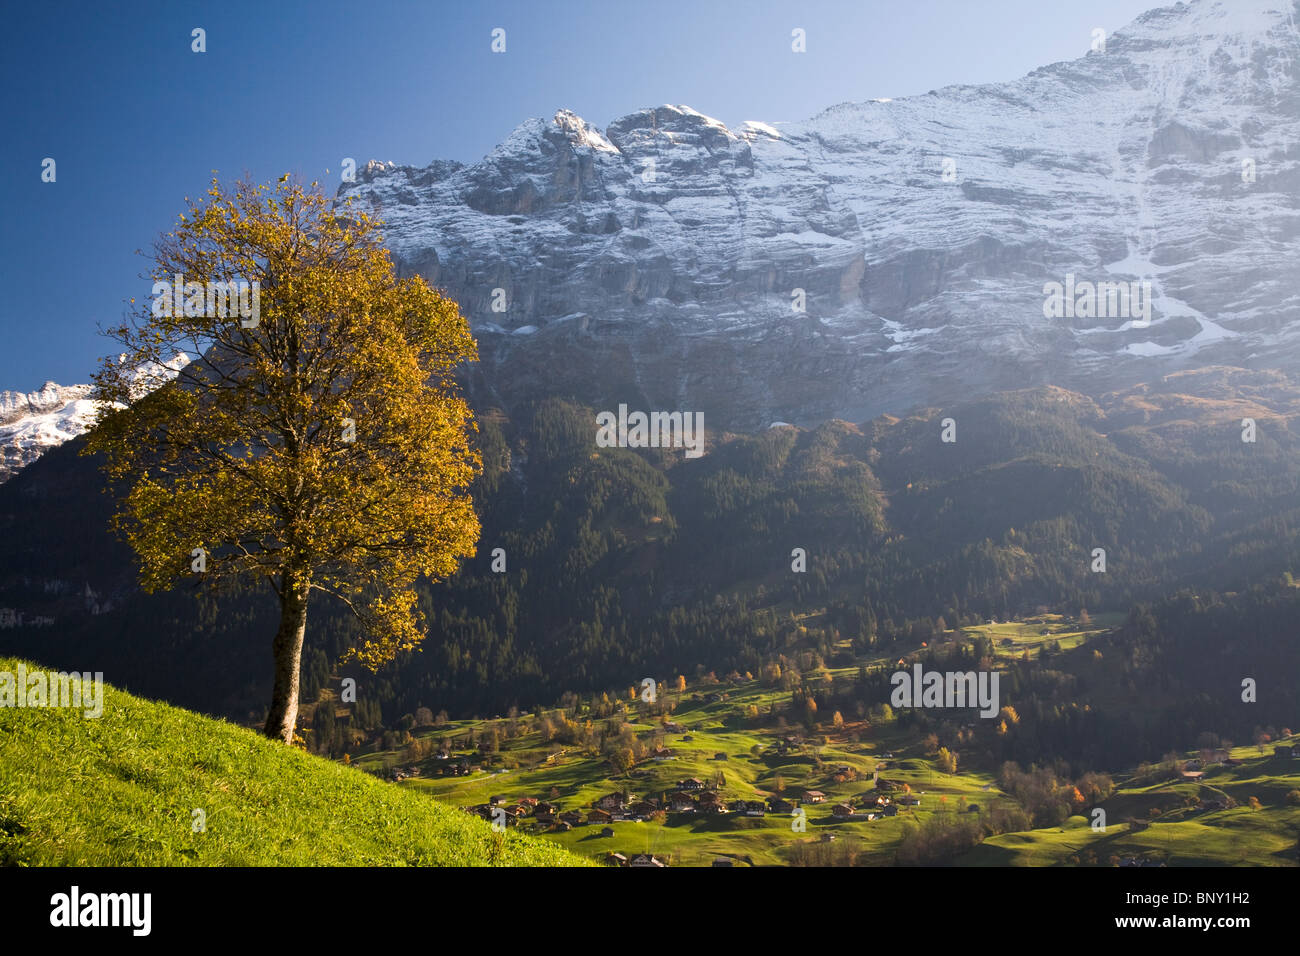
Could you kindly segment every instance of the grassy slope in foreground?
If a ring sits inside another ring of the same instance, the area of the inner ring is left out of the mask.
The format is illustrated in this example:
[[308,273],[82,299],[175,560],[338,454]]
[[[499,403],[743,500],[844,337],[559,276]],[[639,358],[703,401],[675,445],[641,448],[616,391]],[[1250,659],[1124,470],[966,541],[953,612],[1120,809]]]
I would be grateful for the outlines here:
[[[482,821],[357,771],[270,741],[249,730],[105,687],[103,716],[91,720],[74,708],[0,708],[0,865],[348,865],[539,866],[582,865],[586,862],[551,843],[514,833],[496,834]],[[193,833],[193,810],[206,813],[206,832]],[[19,661],[0,657],[0,671],[15,672]]]

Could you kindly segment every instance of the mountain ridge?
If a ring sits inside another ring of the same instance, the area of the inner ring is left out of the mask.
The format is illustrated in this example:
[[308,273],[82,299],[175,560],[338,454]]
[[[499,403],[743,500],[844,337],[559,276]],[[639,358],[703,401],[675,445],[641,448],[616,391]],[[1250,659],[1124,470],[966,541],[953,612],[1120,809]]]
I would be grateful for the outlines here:
[[[477,164],[437,162],[422,168],[372,163],[338,191],[382,217],[400,272],[421,274],[460,301],[480,340],[484,361],[472,378],[484,400],[508,406],[547,393],[607,407],[624,400],[654,407],[699,409],[726,427],[757,428],[776,420],[806,424],[835,416],[858,421],[884,411],[1027,382],[1058,382],[1095,393],[1203,363],[1258,367],[1291,366],[1300,355],[1300,284],[1290,266],[1300,249],[1300,154],[1290,145],[1300,133],[1300,44],[1294,6],[1259,0],[1232,5],[1201,1],[1151,11],[1106,39],[1105,50],[1040,68],[1012,83],[951,86],[916,97],[836,105],[798,123],[745,122],[735,130],[687,106],[637,110],[599,129],[568,110],[523,122]],[[1149,328],[1116,317],[1045,320],[1044,284],[1076,274],[1089,281],[1146,282],[1152,287]]]
[[[568,109],[525,121],[476,164],[437,159],[423,167],[368,162],[338,193],[383,217],[399,274],[421,274],[459,302],[479,340],[482,362],[464,373],[476,406],[512,408],[549,395],[593,406],[702,410],[709,426],[750,431],[783,421],[807,427],[834,417],[854,421],[1006,388],[1053,383],[1093,396],[1203,365],[1300,369],[1300,148],[1300,38],[1294,1],[1195,2],[1150,10],[1083,57],[1048,64],[1010,83],[958,84],[906,98],[839,103],[797,123],[744,122],[734,130],[686,105],[635,110],[600,129]],[[1122,316],[1045,318],[1046,287],[1077,279],[1090,284],[1117,281],[1149,284],[1150,326]],[[51,421],[0,425],[0,480],[85,426],[76,409]]]

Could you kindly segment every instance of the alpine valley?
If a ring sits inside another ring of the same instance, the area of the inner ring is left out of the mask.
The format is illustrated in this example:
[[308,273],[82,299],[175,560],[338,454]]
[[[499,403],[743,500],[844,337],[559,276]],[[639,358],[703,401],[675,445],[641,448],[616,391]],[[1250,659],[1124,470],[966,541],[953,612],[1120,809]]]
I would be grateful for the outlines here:
[[[1085,55],[1012,81],[832,107],[806,121],[726,124],[684,105],[641,109],[599,128],[567,110],[523,123],[478,163],[365,164],[336,197],[379,217],[400,274],[419,274],[461,303],[482,356],[464,375],[485,468],[472,493],[483,525],[477,551],[448,582],[418,586],[426,642],[375,674],[337,664],[358,626],[341,608],[314,604],[302,671],[305,746],[494,821],[498,803],[516,825],[592,859],[658,853],[673,862],[1077,864],[1121,862],[1297,864],[1300,823],[1300,586],[1300,1],[1195,0],[1150,11]],[[268,589],[140,591],[130,550],[108,531],[113,504],[96,461],[82,455],[89,390],[53,386],[0,399],[0,657],[103,673],[113,699],[158,710],[132,694],[253,725],[265,716],[278,611]],[[5,834],[58,828],[57,802],[0,795],[0,861],[66,860],[65,841]],[[979,673],[981,710],[891,706],[891,674]],[[100,768],[112,793],[155,775],[114,756]],[[682,440],[630,440],[632,416],[674,425]],[[228,728],[199,721],[204,747],[217,748]],[[1113,828],[1094,840],[1087,816],[1101,808]],[[167,710],[156,726],[181,727],[185,712]]]

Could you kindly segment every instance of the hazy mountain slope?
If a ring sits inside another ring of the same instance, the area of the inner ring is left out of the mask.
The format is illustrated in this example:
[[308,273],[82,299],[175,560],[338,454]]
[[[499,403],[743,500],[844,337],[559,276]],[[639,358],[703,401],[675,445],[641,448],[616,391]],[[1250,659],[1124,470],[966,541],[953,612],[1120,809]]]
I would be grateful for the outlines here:
[[[648,668],[750,670],[760,666],[762,649],[781,645],[791,610],[825,609],[835,629],[857,641],[899,631],[918,618],[1003,617],[1042,606],[1120,611],[1183,586],[1233,590],[1300,568],[1300,390],[1278,373],[1212,368],[1094,399],[1057,388],[1028,389],[861,423],[829,422],[811,430],[772,428],[754,435],[710,435],[708,455],[688,461],[680,451],[596,449],[591,409],[552,400],[508,418],[482,415],[486,472],[474,495],[484,524],[477,555],[446,585],[422,588],[431,634],[425,649],[388,676],[383,708],[497,711],[554,699],[565,690],[619,685]],[[146,596],[137,592],[132,555],[106,531],[111,500],[100,493],[102,478],[73,441],[35,463],[0,488],[0,606],[23,619],[0,624],[0,651],[100,668],[121,686],[195,708],[255,718],[264,704],[275,615],[269,588],[195,599],[201,581],[185,580],[170,594]],[[323,600],[313,606],[305,680],[309,697],[356,626]],[[1257,442],[1242,442],[1242,417],[1257,420]],[[1106,574],[1090,570],[1096,547],[1107,549]],[[508,554],[505,573],[492,572],[492,550]],[[945,417],[955,420],[956,443],[940,439]],[[791,570],[796,547],[806,552],[806,574]]]

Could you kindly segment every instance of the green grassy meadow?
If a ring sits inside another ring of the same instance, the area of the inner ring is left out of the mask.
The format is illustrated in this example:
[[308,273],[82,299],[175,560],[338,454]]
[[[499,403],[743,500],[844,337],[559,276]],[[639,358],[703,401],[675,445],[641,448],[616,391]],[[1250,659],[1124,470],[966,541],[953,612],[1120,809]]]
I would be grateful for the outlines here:
[[[584,863],[555,844],[514,832],[495,834],[487,823],[358,771],[263,738],[253,731],[105,687],[103,716],[88,720],[81,709],[0,707],[0,866],[216,866],[307,865],[358,866],[564,866]],[[0,658],[0,671],[14,672],[19,661]],[[196,832],[196,808],[205,814],[203,832]]]

